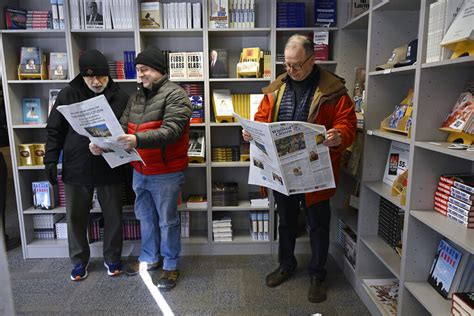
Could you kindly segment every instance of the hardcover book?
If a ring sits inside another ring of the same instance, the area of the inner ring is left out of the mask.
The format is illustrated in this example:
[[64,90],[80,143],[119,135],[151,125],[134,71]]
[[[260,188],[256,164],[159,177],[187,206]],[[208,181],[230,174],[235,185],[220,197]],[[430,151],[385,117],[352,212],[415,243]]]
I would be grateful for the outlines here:
[[67,78],[68,76],[68,64],[67,53],[56,52],[52,52],[51,51],[50,56],[49,79],[54,80],[62,80]]
[[233,117],[234,109],[231,96],[230,94],[230,90],[224,89],[220,89],[216,90],[213,90],[212,95],[212,100],[214,108],[214,113],[216,122],[233,122]]
[[209,0],[209,28],[228,28],[229,16],[229,11],[228,0]]
[[391,186],[392,186],[396,178],[404,172],[408,168],[409,152],[409,144],[392,141],[391,144],[384,173],[383,182]]
[[337,17],[337,4],[336,0],[316,0],[314,5],[315,15],[314,22],[315,20],[315,26],[332,27],[336,27]]
[[329,59],[329,32],[327,31],[323,31],[319,32],[314,32],[313,36],[314,48],[314,52],[315,60],[326,61],[330,60]]
[[96,0],[92,1],[86,0],[83,7],[84,11],[83,16],[86,18],[84,19],[85,25],[85,29],[105,29],[104,20],[104,9],[102,0]]
[[163,4],[158,1],[152,1],[150,2],[142,2],[140,5],[141,18],[140,19],[140,27],[145,28],[162,28],[163,26],[162,22],[163,18],[162,16],[163,12]]
[[187,78],[190,79],[203,79],[204,76],[203,71],[203,52],[189,52],[187,53],[186,54],[186,59]]
[[38,181],[36,182],[32,182],[33,204],[35,209],[50,210],[55,207],[55,203],[53,190],[53,186],[47,181]]
[[187,78],[187,74],[186,53],[184,52],[180,52],[176,53],[169,53],[169,77],[171,80],[176,79],[185,79]]
[[228,63],[228,51],[225,49],[211,49],[209,56],[210,56],[209,69],[210,78],[229,78]]
[[205,160],[205,139],[204,130],[190,130],[189,135],[188,158],[189,162],[199,163],[203,163]]
[[46,122],[44,121],[42,116],[43,116],[41,105],[41,100],[38,98],[24,98],[22,103],[23,115],[23,123],[28,124],[38,124]]
[[433,263],[429,274],[428,281],[443,297],[448,298],[455,275],[463,253],[441,238],[437,249]]
[[27,13],[27,11],[22,9],[17,9],[8,7],[4,8],[6,28],[9,29],[26,29]]
[[463,293],[454,293],[453,296],[453,302],[456,302],[459,306],[461,308],[469,315],[474,315],[474,292],[467,292]]
[[41,63],[42,49],[37,47],[22,47],[20,57],[20,72],[26,74],[37,74],[41,73]]

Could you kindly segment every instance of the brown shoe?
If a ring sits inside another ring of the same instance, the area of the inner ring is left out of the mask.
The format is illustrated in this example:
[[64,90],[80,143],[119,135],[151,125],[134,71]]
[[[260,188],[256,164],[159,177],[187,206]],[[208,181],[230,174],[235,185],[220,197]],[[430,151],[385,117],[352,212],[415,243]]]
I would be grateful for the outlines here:
[[[138,260],[134,260],[136,261],[129,262],[126,266],[124,270],[125,274],[126,274],[129,276],[133,276],[138,274],[140,270],[140,263]],[[158,269],[161,267],[161,263],[159,262],[157,263],[147,264],[147,271],[153,271]]]
[[276,270],[266,276],[266,285],[269,287],[275,287],[281,284],[287,280],[294,274],[294,269],[293,271],[289,271],[285,270],[282,266],[279,266]]
[[308,300],[313,303],[320,303],[326,300],[327,298],[327,286],[325,282],[317,279],[315,277],[311,277],[311,283],[308,294]]
[[177,270],[163,270],[158,281],[157,286],[160,289],[165,290],[169,290],[173,288],[176,284],[179,277],[179,271]]

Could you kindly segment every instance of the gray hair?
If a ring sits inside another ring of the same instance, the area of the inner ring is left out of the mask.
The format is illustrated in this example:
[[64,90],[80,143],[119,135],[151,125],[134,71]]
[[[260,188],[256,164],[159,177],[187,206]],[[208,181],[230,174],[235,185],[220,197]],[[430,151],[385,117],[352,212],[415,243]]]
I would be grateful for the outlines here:
[[303,47],[305,52],[305,55],[308,56],[314,54],[314,44],[307,36],[298,34],[295,34],[290,37],[287,41],[285,45],[285,50],[290,49],[294,49],[298,47]]

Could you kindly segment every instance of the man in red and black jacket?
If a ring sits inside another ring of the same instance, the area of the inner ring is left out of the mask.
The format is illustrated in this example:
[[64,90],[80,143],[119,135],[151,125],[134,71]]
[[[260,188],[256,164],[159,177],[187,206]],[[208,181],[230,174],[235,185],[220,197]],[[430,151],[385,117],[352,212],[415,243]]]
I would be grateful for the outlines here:
[[[170,289],[175,286],[179,275],[178,266],[181,249],[180,232],[180,220],[177,208],[177,201],[180,190],[184,182],[184,170],[188,164],[189,125],[192,112],[192,106],[185,91],[178,85],[169,81],[165,66],[165,57],[159,49],[152,46],[138,54],[135,63],[140,83],[136,92],[131,96],[120,121],[126,134],[118,138],[128,149],[136,148],[144,162],[134,162],[133,187],[136,195],[135,214],[140,221],[141,235],[141,251],[138,260],[127,265],[125,272],[130,275],[138,274],[140,264],[146,264],[148,270],[156,270],[163,264],[163,270],[157,286],[162,289]],[[100,154],[101,150],[91,144],[91,152]],[[163,262],[160,261],[160,256],[164,258]]]

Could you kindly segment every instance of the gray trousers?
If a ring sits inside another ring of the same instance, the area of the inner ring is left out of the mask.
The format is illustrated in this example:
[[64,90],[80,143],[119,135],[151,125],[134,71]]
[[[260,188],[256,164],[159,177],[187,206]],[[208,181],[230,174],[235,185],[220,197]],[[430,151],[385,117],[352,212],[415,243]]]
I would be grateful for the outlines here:
[[[88,186],[65,184],[67,228],[69,251],[69,255],[73,264],[88,263],[90,256],[90,251],[87,234],[91,204],[94,188]],[[97,186],[97,190],[98,200],[102,210],[102,214],[104,221],[104,229],[103,256],[106,262],[116,262],[120,260],[121,256],[123,242],[122,221],[122,191],[121,184],[113,184],[109,185]]]

